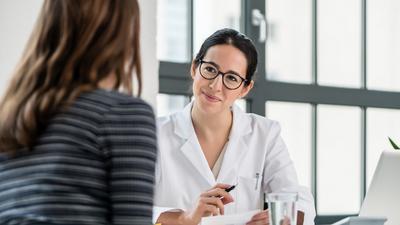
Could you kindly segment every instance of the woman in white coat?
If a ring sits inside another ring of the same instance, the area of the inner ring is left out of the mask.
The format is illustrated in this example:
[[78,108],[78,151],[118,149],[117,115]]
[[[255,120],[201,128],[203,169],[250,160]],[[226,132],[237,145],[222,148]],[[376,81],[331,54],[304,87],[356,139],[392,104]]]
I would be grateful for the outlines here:
[[[191,72],[194,100],[180,112],[158,119],[159,157],[157,166],[155,195],[154,220],[163,224],[182,224],[187,225],[198,224],[203,216],[238,213],[262,208],[264,193],[277,192],[297,192],[299,196],[298,205],[299,215],[304,215],[304,225],[314,224],[315,211],[312,196],[308,189],[299,186],[295,169],[280,134],[279,123],[260,116],[243,112],[233,102],[247,95],[254,85],[252,78],[257,66],[257,52],[252,42],[246,36],[232,29],[223,29],[216,32],[206,39],[192,63]],[[255,215],[247,224],[268,224],[268,212],[265,210]],[[236,184],[235,189],[228,193],[224,189]]]

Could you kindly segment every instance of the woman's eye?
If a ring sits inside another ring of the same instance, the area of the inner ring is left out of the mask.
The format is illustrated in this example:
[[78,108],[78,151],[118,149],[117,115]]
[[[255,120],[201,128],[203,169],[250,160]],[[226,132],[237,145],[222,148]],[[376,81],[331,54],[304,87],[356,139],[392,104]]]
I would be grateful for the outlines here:
[[205,68],[207,72],[214,73],[216,73],[216,69],[210,66],[209,66]]
[[234,82],[238,82],[238,78],[234,75],[231,75],[227,74],[226,76],[228,80]]

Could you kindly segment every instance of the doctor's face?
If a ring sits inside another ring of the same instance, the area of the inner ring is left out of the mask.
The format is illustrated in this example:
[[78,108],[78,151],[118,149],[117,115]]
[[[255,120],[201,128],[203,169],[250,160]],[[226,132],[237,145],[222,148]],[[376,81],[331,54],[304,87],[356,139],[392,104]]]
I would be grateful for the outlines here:
[[[193,81],[193,93],[195,97],[195,105],[202,111],[210,114],[228,111],[236,99],[243,97],[249,92],[253,85],[253,81],[246,87],[243,80],[246,78],[247,62],[245,55],[238,49],[231,45],[223,44],[210,47],[202,60],[197,66],[192,62],[191,73]],[[213,80],[210,75],[207,78],[207,74],[215,74],[220,72]],[[223,77],[222,74],[226,74]]]

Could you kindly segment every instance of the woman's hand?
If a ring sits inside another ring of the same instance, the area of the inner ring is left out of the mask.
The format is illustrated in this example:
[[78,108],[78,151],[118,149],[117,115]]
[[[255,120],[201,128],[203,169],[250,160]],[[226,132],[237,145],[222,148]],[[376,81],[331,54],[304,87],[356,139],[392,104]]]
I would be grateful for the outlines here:
[[[270,225],[269,220],[269,214],[268,210],[265,210],[256,214],[252,217],[251,221],[247,222],[246,225]],[[280,225],[291,225],[288,217],[286,217],[281,220]]]
[[269,215],[268,210],[264,210],[254,215],[249,222],[246,223],[246,225],[269,225]]
[[224,205],[230,203],[234,201],[232,197],[229,193],[224,190],[232,185],[226,184],[218,184],[213,187],[205,192],[201,194],[193,210],[192,211],[183,213],[180,218],[182,222],[181,224],[190,225],[196,225],[200,223],[202,217],[208,216],[223,215],[224,213]]

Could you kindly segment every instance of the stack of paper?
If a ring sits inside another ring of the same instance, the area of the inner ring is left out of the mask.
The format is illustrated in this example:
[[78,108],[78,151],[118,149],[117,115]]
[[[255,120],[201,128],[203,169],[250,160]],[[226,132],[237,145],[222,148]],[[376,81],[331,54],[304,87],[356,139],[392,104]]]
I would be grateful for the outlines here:
[[234,225],[245,224],[250,221],[253,216],[259,212],[261,211],[259,210],[253,210],[255,211],[250,211],[243,213],[227,215],[216,216],[204,217],[202,218],[201,225]]

